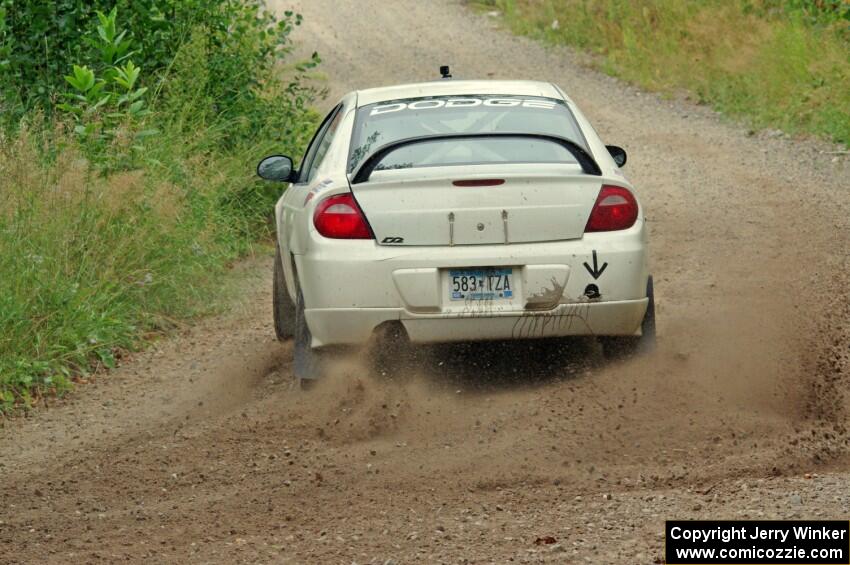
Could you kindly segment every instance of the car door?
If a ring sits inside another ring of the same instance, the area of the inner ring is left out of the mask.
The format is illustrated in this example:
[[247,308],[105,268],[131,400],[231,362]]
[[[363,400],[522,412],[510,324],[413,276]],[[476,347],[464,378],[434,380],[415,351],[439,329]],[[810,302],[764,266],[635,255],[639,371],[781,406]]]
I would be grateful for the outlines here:
[[[277,226],[282,256],[286,258],[291,257],[293,233],[296,228],[296,216],[304,208],[306,196],[317,183],[315,172],[322,161],[332,140],[342,114],[342,104],[338,104],[327,115],[317,130],[306,151],[300,166],[297,180],[287,188],[281,198],[281,205]],[[290,260],[284,260],[284,273],[291,293],[294,297],[294,274],[292,270],[292,264]]]

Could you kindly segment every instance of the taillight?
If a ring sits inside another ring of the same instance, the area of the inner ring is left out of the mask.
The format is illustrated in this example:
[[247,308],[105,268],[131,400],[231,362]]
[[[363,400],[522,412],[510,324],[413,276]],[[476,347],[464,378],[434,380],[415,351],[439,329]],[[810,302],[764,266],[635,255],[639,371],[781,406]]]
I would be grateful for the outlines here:
[[314,224],[318,232],[325,237],[336,239],[373,239],[371,230],[362,212],[351,194],[347,193],[328,197],[317,205],[314,214]]
[[634,225],[638,215],[638,208],[637,201],[629,190],[624,187],[603,185],[598,196],[585,228],[585,232],[594,232],[611,231],[627,229]]

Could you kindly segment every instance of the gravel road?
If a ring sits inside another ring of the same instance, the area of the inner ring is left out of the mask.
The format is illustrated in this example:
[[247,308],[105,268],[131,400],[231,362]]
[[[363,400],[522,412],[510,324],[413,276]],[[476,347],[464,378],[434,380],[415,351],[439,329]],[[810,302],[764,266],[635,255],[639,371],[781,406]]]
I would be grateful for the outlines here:
[[[848,518],[850,506],[850,165],[823,143],[748,131],[701,106],[648,94],[582,67],[568,50],[549,49],[499,30],[496,20],[452,1],[272,1],[275,9],[295,8],[306,17],[296,36],[305,50],[319,50],[331,98],[355,88],[435,78],[440,64],[451,64],[456,77],[550,79],[563,87],[588,114],[605,140],[629,150],[628,172],[649,211],[658,308],[659,348],[651,357],[607,365],[592,342],[423,348],[420,364],[388,379],[370,367],[367,353],[354,354],[335,367],[334,375],[307,395],[291,388],[290,345],[274,342],[270,314],[270,258],[243,262],[244,298],[230,314],[210,319],[124,362],[122,367],[26,418],[5,420],[0,434],[0,563],[114,562],[447,563],[533,562],[660,563],[666,518]],[[556,543],[535,545],[545,535]]]

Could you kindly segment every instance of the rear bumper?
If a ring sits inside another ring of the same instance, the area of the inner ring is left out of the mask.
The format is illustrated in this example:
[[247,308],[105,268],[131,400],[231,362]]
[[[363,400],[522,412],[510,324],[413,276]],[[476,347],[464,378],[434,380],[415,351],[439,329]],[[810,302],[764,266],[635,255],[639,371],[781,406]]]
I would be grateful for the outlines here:
[[473,314],[414,314],[403,309],[385,308],[316,309],[306,310],[306,318],[314,338],[313,347],[335,344],[357,344],[367,341],[375,327],[388,321],[401,321],[411,341],[418,343],[537,338],[582,335],[632,335],[637,333],[647,307],[648,298],[627,301],[561,304],[549,311],[529,311],[521,313],[503,312],[484,316]]
[[[323,240],[303,254],[294,256],[305,302],[305,316],[316,346],[365,343],[378,325],[390,321],[401,321],[413,342],[439,342],[547,337],[578,335],[630,335],[638,333],[647,306],[646,285],[648,275],[646,233],[643,221],[621,232],[587,234],[580,240],[524,244],[441,247],[384,247],[371,240]],[[512,267],[515,293],[512,299],[496,302],[459,302],[448,299],[448,268]],[[585,294],[589,284],[598,287],[599,297],[589,300]],[[595,250],[598,268],[592,270]]]

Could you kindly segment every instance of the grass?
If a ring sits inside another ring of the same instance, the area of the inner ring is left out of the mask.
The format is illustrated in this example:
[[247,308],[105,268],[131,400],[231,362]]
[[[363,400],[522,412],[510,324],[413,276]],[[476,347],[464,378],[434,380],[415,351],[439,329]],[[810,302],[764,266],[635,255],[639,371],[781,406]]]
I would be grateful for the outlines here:
[[596,55],[595,64],[605,72],[654,91],[674,93],[685,90],[700,102],[710,104],[725,114],[739,117],[757,128],[778,128],[793,134],[813,134],[850,146],[850,3],[846,0],[826,0],[816,3],[794,0],[489,0],[482,3],[489,9],[498,8],[510,30],[556,44],[567,44]]
[[[116,9],[94,18],[64,40],[75,58],[64,60],[72,77],[55,76],[47,99],[24,97],[46,87],[30,80],[41,63],[18,56],[19,73],[6,73],[0,87],[0,216],[0,414],[19,407],[28,408],[49,395],[65,393],[78,378],[94,370],[113,367],[124,351],[137,349],[194,317],[216,311],[238,279],[228,272],[234,261],[259,247],[267,253],[273,207],[281,187],[260,181],[254,174],[257,159],[269,153],[301,154],[319,118],[310,107],[322,91],[308,84],[319,55],[284,66],[293,47],[289,35],[301,17],[288,11],[276,19],[250,0],[181,2],[162,0],[156,5],[183,9],[183,20],[157,21],[130,17],[134,30],[123,29]],[[35,3],[11,20],[16,34],[11,37],[0,9],[0,49],[39,37],[44,28],[60,33],[73,6],[63,2],[55,12],[39,10]],[[133,55],[151,63],[144,69],[115,59],[116,49],[131,49]],[[158,49],[163,32],[178,43]],[[146,60],[137,45],[148,45],[155,54]]]
[[[24,127],[12,138],[0,139],[0,412],[15,406],[29,406],[46,394],[60,394],[70,388],[73,377],[100,367],[113,367],[117,354],[140,347],[149,339],[176,326],[177,321],[208,313],[221,295],[229,263],[248,252],[269,234],[268,218],[280,188],[255,181],[253,173],[256,157],[268,148],[248,147],[226,152],[209,149],[212,132],[201,129],[192,137],[183,132],[162,134],[146,148],[143,164],[125,171],[104,175],[88,161],[74,137],[59,129]],[[301,126],[305,136],[311,129],[311,122]]]

